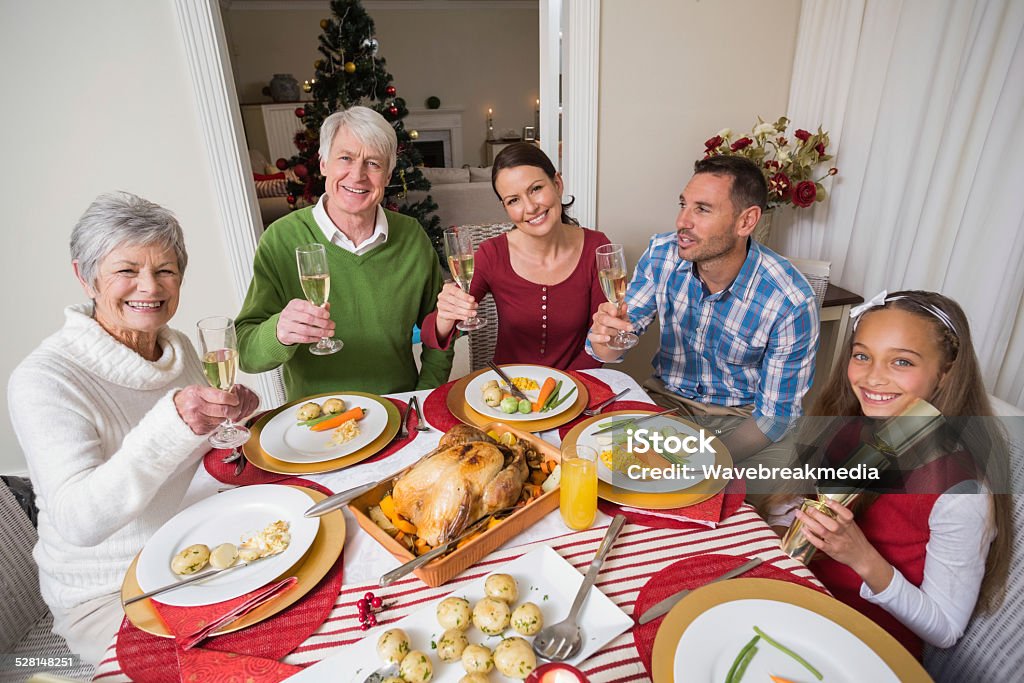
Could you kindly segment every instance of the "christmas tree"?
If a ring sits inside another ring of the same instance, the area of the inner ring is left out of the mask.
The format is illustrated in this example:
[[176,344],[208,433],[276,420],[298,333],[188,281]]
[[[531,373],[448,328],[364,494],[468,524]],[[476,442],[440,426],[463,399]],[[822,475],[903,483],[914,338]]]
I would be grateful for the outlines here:
[[377,56],[378,48],[373,21],[357,0],[331,0],[332,17],[320,21],[319,51],[322,56],[315,61],[315,77],[311,84],[312,101],[296,109],[295,114],[302,119],[305,129],[296,133],[295,142],[298,153],[288,160],[278,160],[278,167],[293,169],[292,179],[288,184],[288,202],[293,207],[315,203],[324,190],[324,179],[319,170],[319,130],[324,119],[335,112],[358,104],[374,109],[393,125],[398,139],[397,163],[386,190],[383,203],[386,208],[416,218],[425,230],[443,264],[442,230],[439,218],[432,213],[438,208],[429,195],[423,201],[408,203],[406,196],[409,190],[429,190],[430,185],[419,169],[423,159],[412,143],[417,131],[406,131],[402,119],[409,114],[404,101],[398,94],[384,59]]

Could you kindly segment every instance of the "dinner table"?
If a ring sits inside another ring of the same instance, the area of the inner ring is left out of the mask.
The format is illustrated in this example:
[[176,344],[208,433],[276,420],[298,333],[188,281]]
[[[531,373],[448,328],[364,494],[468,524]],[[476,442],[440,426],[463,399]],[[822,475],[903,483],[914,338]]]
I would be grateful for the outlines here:
[[[779,538],[750,505],[742,502],[742,492],[726,518],[712,524],[659,524],[658,518],[628,517],[594,584],[633,621],[632,626],[605,643],[578,666],[590,681],[651,681],[650,660],[656,623],[643,628],[635,623],[642,602],[644,607],[665,592],[659,584],[675,566],[716,567],[754,557],[763,559],[762,575],[824,590],[806,566],[781,551]],[[603,511],[613,512],[603,503],[592,528],[574,532],[564,524],[557,508],[448,582],[435,588],[410,575],[382,588],[377,584],[380,576],[400,563],[357,524],[347,509],[345,513],[342,582],[326,617],[299,645],[279,659],[283,672],[277,678],[334,657],[345,657],[346,648],[365,638],[375,639],[390,625],[437,599],[455,591],[542,546],[552,549],[582,574],[586,571],[612,519]],[[411,442],[385,458],[369,460],[338,471],[300,476],[335,493],[363,483],[381,481],[435,449],[443,432],[431,425],[429,431],[413,431]],[[110,683],[133,680],[128,662],[122,662],[127,648],[118,645],[133,628],[125,622],[94,674],[94,680]],[[605,367],[583,373],[615,393],[628,390],[619,400],[652,403],[640,385],[625,373]],[[182,503],[182,509],[234,488],[200,466]],[[363,630],[356,603],[371,591],[385,606],[373,628]],[[204,674],[201,668],[189,676],[190,680],[227,680],[223,663]],[[431,390],[390,394],[403,405],[414,395],[424,404]],[[557,428],[538,435],[557,447],[563,440]],[[370,660],[366,665],[366,674],[380,665]]]

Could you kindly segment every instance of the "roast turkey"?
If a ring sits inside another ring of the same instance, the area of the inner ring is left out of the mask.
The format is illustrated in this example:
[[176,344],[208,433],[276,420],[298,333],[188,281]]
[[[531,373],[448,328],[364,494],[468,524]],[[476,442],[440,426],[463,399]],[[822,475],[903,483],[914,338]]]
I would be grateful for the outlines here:
[[507,448],[498,444],[479,429],[460,424],[451,430],[440,441],[437,450],[420,461],[395,482],[392,493],[396,512],[416,525],[418,536],[431,546],[435,546],[456,536],[471,523],[485,514],[517,503],[529,473],[526,447]]

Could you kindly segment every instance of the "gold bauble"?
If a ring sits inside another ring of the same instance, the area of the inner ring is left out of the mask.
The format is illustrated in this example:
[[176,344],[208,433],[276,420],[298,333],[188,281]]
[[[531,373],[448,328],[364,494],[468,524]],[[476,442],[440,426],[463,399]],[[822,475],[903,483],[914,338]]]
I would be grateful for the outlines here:
[[412,140],[414,140],[418,139],[419,135],[418,131],[416,130],[411,130],[410,132],[409,130],[409,135]]
[[344,63],[344,69],[346,73],[351,74],[355,73],[356,69],[356,64],[352,61]]
[[325,18],[320,21],[320,26],[322,30],[327,30],[330,24],[329,20]]

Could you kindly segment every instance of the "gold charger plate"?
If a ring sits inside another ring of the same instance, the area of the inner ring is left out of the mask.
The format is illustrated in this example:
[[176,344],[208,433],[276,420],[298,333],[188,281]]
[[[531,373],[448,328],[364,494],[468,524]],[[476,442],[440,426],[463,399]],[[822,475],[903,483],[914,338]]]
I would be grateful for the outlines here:
[[[280,613],[310,592],[331,569],[342,552],[346,530],[344,517],[340,509],[320,517],[320,526],[312,544],[302,560],[285,574],[294,574],[299,579],[294,587],[277,598],[268,602],[241,618],[225,626],[212,635],[217,636],[238,631]],[[160,637],[173,637],[153,606],[151,598],[133,603],[125,607],[125,613],[131,623],[141,630]],[[128,569],[121,590],[122,601],[143,593],[136,576],[137,555]],[[318,502],[326,498],[325,494],[304,487],[292,486],[310,497],[313,502]]]
[[[250,463],[262,469],[273,473],[294,475],[326,473],[342,469],[358,463],[376,454],[389,444],[399,431],[401,418],[397,408],[389,399],[369,393],[354,391],[321,393],[299,399],[283,405],[265,414],[250,428],[251,437],[242,447],[243,454]],[[381,404],[387,412],[387,424],[384,430],[378,437],[362,448],[352,453],[335,459],[312,463],[292,463],[279,460],[266,453],[260,444],[260,434],[267,423],[281,412],[314,399],[336,395],[340,393],[359,396],[371,399]]]
[[[457,419],[466,424],[477,427],[483,427],[493,422],[501,422],[501,416],[490,416],[482,414],[468,405],[465,400],[465,389],[471,381],[482,374],[492,371],[488,368],[484,368],[463,377],[454,384],[448,394],[446,403],[449,410]],[[564,372],[574,383],[577,389],[574,402],[569,409],[555,416],[533,420],[518,420],[512,423],[517,429],[533,433],[550,430],[562,426],[579,416],[589,403],[589,394],[584,384],[575,377]],[[551,369],[544,366],[533,365],[544,372]]]
[[[680,492],[666,493],[645,493],[625,490],[598,479],[598,497],[617,504],[638,508],[655,509],[670,509],[695,505],[712,497],[728,486],[729,480],[725,478],[719,479],[706,479]],[[656,411],[632,410],[622,410],[605,412],[583,421],[572,428],[562,441],[563,452],[567,449],[574,449],[582,432],[595,422],[607,420],[610,416],[651,414]],[[715,464],[725,468],[731,468],[733,463],[730,453],[723,443],[716,436],[713,441],[716,452]],[[671,418],[684,424],[693,429],[701,429],[696,425],[675,415],[666,415],[665,418]]]
[[777,601],[800,607],[826,618],[852,634],[874,652],[891,670],[902,683],[932,681],[920,663],[892,636],[864,615],[825,593],[790,582],[758,578],[739,578],[703,586],[695,590],[676,605],[665,617],[657,632],[652,652],[652,676],[654,683],[673,683],[676,648],[685,631],[694,620],[713,607],[732,601],[748,599]]

